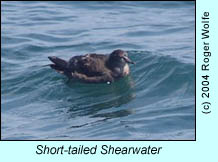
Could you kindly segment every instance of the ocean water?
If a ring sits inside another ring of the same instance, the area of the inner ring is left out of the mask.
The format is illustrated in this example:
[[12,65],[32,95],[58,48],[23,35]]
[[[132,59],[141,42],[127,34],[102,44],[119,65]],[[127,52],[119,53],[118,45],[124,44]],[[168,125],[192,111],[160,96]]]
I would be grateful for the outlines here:
[[[42,2],[1,2],[1,84],[1,138],[5,140],[195,140],[195,135],[195,7],[194,2],[62,2]],[[122,49],[127,51],[130,58],[137,63],[130,66],[132,72],[129,76],[109,85],[105,84],[88,84],[71,81],[44,65],[49,64],[48,56],[56,56],[67,59],[73,56],[94,52],[107,54],[116,49]]]

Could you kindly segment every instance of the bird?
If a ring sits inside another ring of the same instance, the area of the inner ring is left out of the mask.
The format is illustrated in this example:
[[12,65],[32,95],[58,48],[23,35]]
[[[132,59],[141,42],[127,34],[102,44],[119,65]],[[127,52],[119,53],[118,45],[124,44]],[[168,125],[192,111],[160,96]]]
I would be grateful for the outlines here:
[[130,73],[129,63],[134,64],[135,64],[128,56],[127,52],[123,50],[119,49],[115,50],[109,54],[98,54],[94,53],[76,56],[73,57],[69,59],[69,61],[64,60],[55,56],[49,56],[48,59],[53,63],[48,65],[59,73],[63,74],[69,78],[70,79],[76,79],[82,82],[91,83],[107,83],[109,84],[117,80],[126,76]]

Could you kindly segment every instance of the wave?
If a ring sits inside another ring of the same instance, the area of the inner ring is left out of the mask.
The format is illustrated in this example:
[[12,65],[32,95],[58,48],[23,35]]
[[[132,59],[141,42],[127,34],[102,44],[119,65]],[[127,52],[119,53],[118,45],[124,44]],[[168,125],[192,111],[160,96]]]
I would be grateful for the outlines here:
[[[60,75],[53,72],[51,69],[39,66],[30,66],[24,69],[19,68],[20,72],[16,71],[16,74],[14,74],[9,77],[3,77],[2,82],[3,85],[2,90],[3,94],[12,93],[15,95],[29,95],[29,102],[38,100],[47,101],[66,101],[69,105],[69,112],[79,111],[80,115],[86,115],[89,113],[96,114],[95,110],[108,108],[119,107],[126,104],[135,99],[140,101],[145,100],[142,102],[137,102],[139,106],[149,102],[151,103],[155,100],[162,100],[167,98],[182,97],[182,98],[194,96],[194,65],[180,62],[174,58],[167,56],[162,56],[146,51],[128,51],[129,54],[132,60],[136,62],[136,65],[131,66],[131,76],[120,80],[109,86],[102,84],[98,85],[92,84],[75,83]],[[11,65],[3,61],[3,63],[6,67]],[[13,71],[17,69],[14,67]],[[9,69],[8,73],[10,73]]]
[[[85,5],[81,2],[2,2],[2,36],[1,61],[2,137],[4,139],[129,139],[194,139],[195,78],[194,51],[194,3],[190,2],[111,2],[92,2]],[[131,59],[137,63],[131,66],[131,75],[110,85],[104,84],[87,84],[70,81],[65,77],[56,73],[48,67],[42,67],[49,63],[48,56],[56,56],[66,59],[76,55],[84,54],[88,52],[108,53],[117,48],[127,50]]]

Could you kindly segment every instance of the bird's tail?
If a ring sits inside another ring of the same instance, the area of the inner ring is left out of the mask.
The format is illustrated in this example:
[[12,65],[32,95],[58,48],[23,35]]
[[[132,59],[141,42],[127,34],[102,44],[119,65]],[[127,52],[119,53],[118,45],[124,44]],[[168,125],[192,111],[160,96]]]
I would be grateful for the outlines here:
[[50,56],[48,57],[51,62],[53,62],[53,64],[49,64],[48,66],[49,66],[53,69],[60,73],[64,74],[67,70],[67,61],[64,60],[54,56]]

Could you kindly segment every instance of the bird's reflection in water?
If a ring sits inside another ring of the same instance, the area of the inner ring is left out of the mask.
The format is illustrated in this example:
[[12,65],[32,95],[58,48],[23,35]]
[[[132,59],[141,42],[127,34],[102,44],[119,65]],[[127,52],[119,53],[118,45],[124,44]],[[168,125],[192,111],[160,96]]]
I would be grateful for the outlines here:
[[[113,118],[121,117],[126,116],[132,113],[133,112],[129,110],[128,103],[132,101],[135,97],[134,90],[134,83],[131,77],[129,76],[124,78],[120,80],[109,85],[105,84],[83,84],[79,83],[69,82],[67,84],[70,88],[74,90],[78,96],[72,96],[72,98],[68,98],[68,103],[72,103],[68,105],[68,114],[69,114],[71,118],[75,118],[79,116],[89,116],[89,118],[102,118],[99,120],[105,120]],[[110,109],[114,109],[112,110],[110,112]]]

